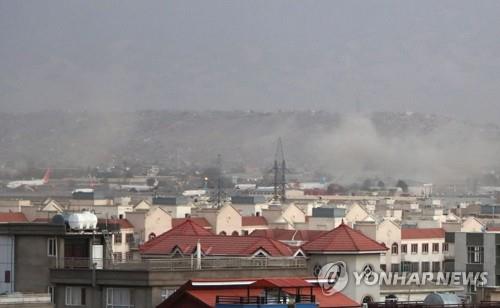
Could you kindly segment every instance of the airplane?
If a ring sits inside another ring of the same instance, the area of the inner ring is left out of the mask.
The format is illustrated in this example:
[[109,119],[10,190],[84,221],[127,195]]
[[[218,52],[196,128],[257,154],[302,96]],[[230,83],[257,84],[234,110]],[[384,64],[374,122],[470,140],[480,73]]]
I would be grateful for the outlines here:
[[159,184],[159,183],[158,179],[154,179],[154,183],[151,185],[145,184],[147,185],[120,185],[119,189],[122,190],[126,190],[130,192],[150,192],[158,188]]
[[12,182],[7,183],[6,187],[10,189],[16,189],[20,187],[26,187],[32,189],[33,189],[38,186],[42,186],[48,183],[51,172],[51,168],[48,168],[45,173],[42,179],[24,180],[10,181]]
[[199,189],[201,190],[187,190],[182,193],[183,196],[186,197],[199,197],[203,196],[207,194],[207,190],[203,189]]

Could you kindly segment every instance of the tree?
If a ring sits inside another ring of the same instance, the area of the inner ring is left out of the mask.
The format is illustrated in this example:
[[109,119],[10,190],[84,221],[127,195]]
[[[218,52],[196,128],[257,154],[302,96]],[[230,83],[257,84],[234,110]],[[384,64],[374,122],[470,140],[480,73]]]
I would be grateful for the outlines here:
[[378,188],[380,189],[384,189],[385,187],[385,183],[381,180],[379,180],[377,184]]
[[362,187],[362,190],[366,191],[370,190],[373,185],[372,181],[369,179],[365,179],[363,183],[361,189]]
[[327,188],[327,194],[332,195],[342,194],[346,194],[347,192],[347,190],[342,186],[338,184],[332,183],[333,184],[329,184]]
[[408,191],[408,186],[406,182],[402,180],[398,180],[397,184],[396,182],[396,187],[397,187],[401,188],[404,193],[407,193]]

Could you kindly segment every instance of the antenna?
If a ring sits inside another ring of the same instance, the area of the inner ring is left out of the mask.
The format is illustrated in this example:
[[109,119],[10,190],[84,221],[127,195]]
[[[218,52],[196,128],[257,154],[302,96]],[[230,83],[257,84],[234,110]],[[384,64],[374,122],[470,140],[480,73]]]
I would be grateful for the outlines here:
[[221,154],[217,154],[217,159],[216,164],[218,172],[217,186],[216,199],[216,203],[217,207],[220,207],[222,204],[222,159]]
[[286,202],[286,162],[284,156],[283,145],[280,137],[278,140],[273,169],[274,175],[274,181],[273,185],[274,189],[273,199],[277,201],[278,199],[282,202]]

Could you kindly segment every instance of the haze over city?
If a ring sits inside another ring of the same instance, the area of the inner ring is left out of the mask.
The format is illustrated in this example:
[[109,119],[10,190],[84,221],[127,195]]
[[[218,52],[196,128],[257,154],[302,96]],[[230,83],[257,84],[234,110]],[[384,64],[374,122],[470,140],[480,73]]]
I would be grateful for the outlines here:
[[500,308],[500,291],[500,1],[276,0],[177,0],[173,1],[91,0],[0,0],[0,308],[182,308]]
[[474,123],[495,122],[500,112],[497,91],[500,81],[500,40],[500,3],[496,1],[240,1],[147,1],[139,5],[134,1],[71,1],[0,1],[0,104],[2,111],[23,112],[46,110],[92,111],[153,109],[180,110],[322,110],[345,113],[361,110],[365,112],[384,111],[433,113],[467,120]]

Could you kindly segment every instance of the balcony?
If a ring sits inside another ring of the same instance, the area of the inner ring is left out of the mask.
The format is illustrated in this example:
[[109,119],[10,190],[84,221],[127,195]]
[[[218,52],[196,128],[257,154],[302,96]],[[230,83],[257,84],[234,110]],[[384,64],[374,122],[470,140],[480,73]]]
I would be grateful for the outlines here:
[[49,293],[10,293],[12,294],[0,295],[0,308],[4,305],[10,307],[16,306],[31,307],[54,307],[51,303],[51,298]]
[[199,261],[195,258],[167,258],[159,259],[127,260],[119,261],[115,260],[98,258],[54,258],[52,264],[52,269],[92,269],[96,266],[96,269],[117,270],[139,270],[162,271],[208,271],[218,269],[290,269],[292,268],[305,269],[307,265],[305,257],[282,257],[270,258],[258,257],[254,258],[248,257],[203,257]]
[[258,307],[288,308],[292,307],[309,308],[315,308],[319,306],[315,302],[315,297],[310,295],[296,295],[298,296],[289,297],[285,296],[281,297],[270,297],[250,296],[246,297],[228,296],[216,296],[216,308],[235,308]]

